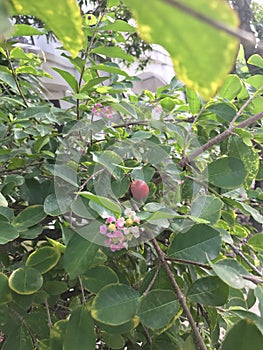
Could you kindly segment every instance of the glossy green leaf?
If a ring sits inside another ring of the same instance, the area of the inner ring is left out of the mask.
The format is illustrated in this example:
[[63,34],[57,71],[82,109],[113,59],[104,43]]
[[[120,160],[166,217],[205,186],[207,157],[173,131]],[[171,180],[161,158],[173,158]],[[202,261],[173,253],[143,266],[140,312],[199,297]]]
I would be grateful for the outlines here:
[[220,122],[225,123],[225,122],[230,123],[235,116],[237,111],[236,110],[233,105],[231,105],[221,102],[215,102],[217,103],[212,103],[207,109],[208,111],[213,113],[216,114],[217,118]]
[[191,209],[191,216],[193,216],[206,220],[212,224],[215,224],[219,219],[221,214],[221,210],[224,204],[221,200],[214,196],[209,196],[201,195],[203,196],[199,196],[193,201]]
[[87,272],[81,277],[83,285],[83,287],[93,293],[96,293],[104,287],[109,284],[118,283],[119,281],[118,277],[114,271],[110,268],[106,266],[100,265],[102,266],[95,266],[87,270]]
[[235,349],[244,350],[250,349],[257,350],[261,350],[263,342],[263,336],[260,332],[256,326],[251,320],[247,319],[242,319],[231,328],[229,332],[228,332],[222,345],[222,350],[231,350]]
[[44,210],[47,215],[53,216],[57,216],[64,213],[68,211],[68,208],[65,208],[62,201],[55,193],[51,193],[45,198],[44,205]]
[[12,300],[11,290],[10,290],[8,282],[8,278],[2,273],[0,273],[0,305],[8,303]]
[[136,30],[136,28],[125,21],[121,20],[116,20],[112,23],[111,23],[104,25],[102,29],[107,31],[109,30],[121,32],[134,33]]
[[161,107],[166,111],[169,112],[173,110],[175,106],[175,102],[172,98],[168,97],[164,97],[166,98],[163,98],[160,102]]
[[14,32],[12,33],[12,37],[26,36],[43,35],[47,33],[43,30],[40,30],[31,26],[32,25],[22,24],[15,24],[14,27]]
[[65,334],[63,345],[63,350],[71,350],[75,349],[82,350],[94,350],[96,346],[96,339],[94,331],[94,323],[91,317],[86,305],[83,305],[72,312],[68,321]]
[[133,62],[134,61],[134,57],[128,54],[119,47],[115,46],[100,46],[91,50],[91,52],[97,54],[112,58],[119,58],[125,60],[129,62]]
[[207,277],[199,278],[190,286],[187,293],[187,297],[190,301],[204,305],[215,306],[225,305],[228,299],[229,292],[229,288],[227,284],[226,284],[216,276],[209,276]]
[[225,99],[230,100],[234,99],[239,93],[241,91],[242,87],[242,83],[240,79],[237,75],[230,74],[226,79],[223,84],[218,93],[219,96]]
[[10,224],[6,222],[0,221],[0,244],[5,244],[9,242],[14,240],[19,237],[19,233],[15,227],[14,227]]
[[128,285],[120,284],[112,284],[108,285],[99,291],[92,304],[91,313],[92,317],[96,320],[101,322],[105,324],[115,326],[124,324],[133,319],[138,308],[139,304],[139,293]]
[[[151,0],[139,1],[141,0],[126,0],[125,2],[131,9],[138,23],[139,31],[142,38],[149,42],[159,44],[165,48],[171,55],[178,78],[183,81],[191,88],[198,91],[206,100],[215,94],[218,88],[222,83],[231,69],[236,57],[237,50],[239,45],[238,40],[222,31],[209,25],[177,8],[175,2],[173,6],[160,0],[152,2]],[[203,0],[199,1],[185,0],[182,4],[197,12],[202,14],[213,20],[223,23],[227,26],[234,28],[238,28],[238,18],[227,3],[216,0]]]
[[243,163],[240,159],[235,158],[231,157],[225,157],[216,160],[209,164],[207,168],[209,182],[215,186],[227,189],[232,189],[241,186],[247,176],[247,172]]
[[207,262],[207,257],[213,259],[217,257],[220,251],[222,242],[220,237],[219,232],[211,227],[204,224],[199,224],[193,226],[186,232],[176,234],[169,247],[168,252],[168,256],[173,258],[184,259],[197,262]]
[[237,289],[241,289],[245,287],[251,288],[255,288],[257,286],[256,285],[249,281],[243,278],[243,275],[249,275],[249,274],[242,265],[239,264],[236,260],[230,259],[223,259],[214,264],[210,261],[209,263],[213,270],[219,278],[231,287]]
[[200,97],[198,95],[193,89],[187,87],[186,90],[186,98],[189,105],[190,111],[192,115],[197,115],[200,111],[202,106]]
[[94,66],[89,67],[91,68],[89,69],[102,71],[114,74],[121,75],[127,77],[129,76],[125,71],[113,65],[102,64],[98,64]]
[[100,164],[108,170],[111,175],[120,180],[120,179],[123,175],[123,171],[121,167],[122,166],[124,166],[123,159],[116,153],[112,151],[106,150],[102,152],[93,152],[92,151],[93,161]]
[[248,63],[254,65],[258,67],[263,68],[263,59],[259,54],[255,54],[251,56],[250,56],[248,60]]
[[96,321],[96,324],[102,329],[109,333],[114,334],[124,334],[129,332],[136,328],[139,325],[140,321],[139,317],[138,316],[134,316],[131,320],[123,324],[115,326],[110,325],[102,323],[98,321]]
[[47,272],[53,268],[58,262],[60,258],[60,251],[54,247],[50,247],[46,246],[34,251],[34,252],[30,254],[26,262],[26,266],[28,267],[37,269],[41,274],[43,274]]
[[258,252],[263,252],[263,233],[257,233],[253,235],[249,238],[247,244],[253,248],[251,249],[253,249]]
[[30,227],[34,226],[44,219],[46,216],[42,205],[33,205],[35,206],[30,206],[23,210],[17,215],[13,221],[14,226],[19,230],[21,230],[24,228]]
[[174,292],[170,290],[152,290],[145,296],[141,299],[141,303],[138,312],[138,316],[140,317],[141,321],[147,328],[154,329],[158,329],[163,328],[169,324],[169,323],[175,316],[179,312],[180,305]]
[[51,0],[45,0],[45,2],[37,2],[33,0],[14,0],[13,3],[14,7],[18,14],[29,15],[35,16],[42,20],[57,37],[62,43],[65,49],[70,52],[75,58],[82,47],[84,41],[84,37],[82,29],[82,20],[79,7],[75,1],[69,0],[58,0],[54,9],[54,2]]
[[93,263],[98,250],[98,246],[75,233],[70,240],[67,246],[64,254],[63,263],[65,270],[69,275],[70,278],[73,279],[86,272]]
[[75,77],[69,72],[65,70],[60,69],[56,67],[51,68],[58,73],[69,85],[75,93],[78,91],[78,83]]
[[244,187],[249,189],[253,181],[254,180],[259,168],[259,156],[258,152],[253,146],[253,144],[251,147],[247,146],[239,136],[231,136],[228,142],[228,153],[230,157],[232,157],[240,159],[243,163],[247,172],[246,178],[244,183]]
[[109,210],[115,215],[118,217],[121,215],[122,211],[120,206],[116,203],[109,199],[105,197],[94,195],[93,193],[89,192],[80,192],[79,195],[89,199],[97,204],[98,204],[104,208],[105,208]]
[[43,279],[39,271],[35,269],[31,268],[21,268],[14,270],[9,278],[9,287],[14,291],[19,294],[24,295],[29,295],[34,293],[38,291],[41,287],[43,283]]

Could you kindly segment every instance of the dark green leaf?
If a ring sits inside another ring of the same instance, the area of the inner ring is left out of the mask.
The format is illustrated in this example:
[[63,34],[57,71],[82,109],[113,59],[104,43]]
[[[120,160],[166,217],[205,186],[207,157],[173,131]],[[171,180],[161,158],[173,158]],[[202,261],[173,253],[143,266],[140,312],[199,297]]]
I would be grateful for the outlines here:
[[25,295],[29,295],[34,293],[38,291],[41,287],[43,283],[43,279],[39,271],[35,269],[31,268],[21,268],[14,270],[9,278],[9,287],[14,291],[19,294]]
[[57,248],[50,247],[46,246],[48,247],[43,247],[37,250],[30,254],[26,262],[26,266],[28,267],[37,269],[41,274],[43,274],[52,269],[58,262],[60,258],[60,252]]
[[81,277],[82,279],[83,287],[93,293],[97,293],[100,290],[106,285],[119,282],[118,276],[116,274],[113,270],[106,266],[100,265],[102,266],[95,266],[87,270],[87,272]]
[[19,238],[19,233],[15,227],[14,227],[10,224],[6,222],[0,221],[0,228],[1,226],[0,233],[0,244],[5,244],[16,239],[18,236]]

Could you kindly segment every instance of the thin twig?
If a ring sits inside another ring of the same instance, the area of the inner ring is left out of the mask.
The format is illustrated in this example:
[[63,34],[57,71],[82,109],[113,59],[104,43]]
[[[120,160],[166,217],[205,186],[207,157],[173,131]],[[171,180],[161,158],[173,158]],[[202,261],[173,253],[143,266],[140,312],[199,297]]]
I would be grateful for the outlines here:
[[232,244],[228,243],[228,244],[236,255],[239,255],[245,262],[258,276],[262,277],[262,273],[250,262],[240,249],[236,247]]
[[82,298],[83,305],[86,301],[85,292],[82,281],[80,275],[78,278],[81,290]]
[[197,149],[195,150],[186,157],[185,157],[179,162],[179,166],[183,167],[188,164],[190,163],[198,156],[216,144],[219,143],[230,136],[232,134],[233,134],[235,128],[244,128],[255,122],[259,121],[263,116],[263,112],[261,112],[257,114],[236,125],[235,127],[233,126],[224,131],[222,134],[218,135],[210,140],[206,143]]
[[233,29],[229,26],[223,23],[215,20],[202,13],[201,13],[177,0],[165,0],[163,1],[170,5],[179,9],[193,17],[198,19],[209,25],[226,33],[241,40],[245,40],[251,42],[255,45],[255,40],[254,36],[250,33],[246,31],[239,28],[237,29]]
[[15,82],[16,86],[23,101],[26,107],[28,107],[28,104],[26,99],[21,89],[20,85],[18,81],[16,72],[15,71],[11,60],[10,55],[8,50],[5,50],[6,55],[8,63],[8,65],[11,71],[12,76]]
[[161,266],[161,264],[159,264],[156,269],[155,273],[152,279],[147,288],[143,294],[143,296],[146,296],[149,292],[153,286],[159,273]]
[[185,296],[182,292],[174,277],[172,272],[170,269],[168,262],[167,263],[165,254],[159,246],[159,245],[155,237],[152,241],[157,254],[159,258],[161,264],[164,268],[166,272],[181,305],[185,313],[193,332],[195,342],[198,350],[207,350],[207,348],[200,334],[197,326],[194,319],[193,318],[190,310],[188,307]]
[[48,302],[46,298],[44,302],[47,314],[48,325],[49,329],[51,329],[53,324],[52,323],[50,312]]

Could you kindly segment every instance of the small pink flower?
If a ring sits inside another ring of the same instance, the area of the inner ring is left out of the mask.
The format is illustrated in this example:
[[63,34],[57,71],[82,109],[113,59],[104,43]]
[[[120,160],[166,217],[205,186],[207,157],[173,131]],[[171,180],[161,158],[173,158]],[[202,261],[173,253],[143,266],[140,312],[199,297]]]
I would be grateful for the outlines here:
[[111,233],[107,233],[107,237],[112,238],[123,238],[123,236],[122,232],[118,231],[115,231]]
[[107,233],[107,226],[105,225],[101,225],[100,228],[100,233],[104,235]]
[[100,103],[96,103],[95,106],[97,109],[102,107],[102,104]]
[[136,225],[134,228],[133,226],[130,230],[131,233],[133,234],[134,238],[139,238],[140,236],[140,232],[138,227]]
[[105,242],[106,245],[109,246],[110,246],[111,242],[111,239],[107,239]]
[[133,219],[135,223],[140,224],[140,217],[136,216],[135,215]]
[[134,216],[137,214],[130,208],[126,208],[124,212],[125,215],[129,217]]
[[106,219],[106,224],[109,224],[116,221],[115,217],[111,216]]
[[118,243],[120,244],[111,244],[110,247],[111,251],[113,252],[123,249],[124,247],[123,243]]
[[122,217],[118,219],[117,218],[116,224],[116,228],[121,229],[119,228],[123,228],[125,223],[125,219]]

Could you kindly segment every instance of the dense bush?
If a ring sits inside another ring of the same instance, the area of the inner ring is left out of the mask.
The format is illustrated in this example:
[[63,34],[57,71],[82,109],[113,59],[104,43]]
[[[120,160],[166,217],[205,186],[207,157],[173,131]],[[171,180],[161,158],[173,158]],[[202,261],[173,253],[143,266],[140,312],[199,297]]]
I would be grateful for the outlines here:
[[[71,0],[58,1],[55,13],[51,1],[12,0],[9,5],[11,13],[38,15],[59,38],[69,53],[65,54],[78,71],[78,79],[66,71],[55,69],[69,85],[72,94],[65,99],[71,104],[68,109],[59,108],[45,100],[41,78],[50,76],[42,70],[40,58],[14,45],[15,37],[23,35],[40,35],[39,29],[17,24],[11,38],[1,43],[0,152],[0,264],[0,311],[1,349],[81,350],[106,349],[261,349],[263,340],[262,314],[263,309],[262,266],[263,262],[262,203],[263,196],[262,127],[262,75],[254,75],[243,80],[235,74],[227,75],[236,57],[238,41],[223,29],[206,23],[208,18],[225,18],[225,26],[237,24],[235,14],[218,1],[198,1],[190,8],[206,15],[202,20],[159,1],[152,8],[147,1],[126,1],[134,11],[148,5],[148,11],[141,11],[138,18],[141,34],[163,45],[171,52],[180,80],[173,78],[170,84],[160,88],[154,93],[145,90],[139,96],[131,92],[133,77],[119,67],[116,59],[133,61],[133,57],[121,49],[127,34],[136,31],[131,25],[114,17],[119,1],[109,1],[107,11],[100,16],[86,15],[82,22],[77,5]],[[142,180],[144,195],[140,197],[130,185],[133,180]],[[263,68],[263,59],[257,54],[248,61],[253,66]],[[9,23],[4,15],[0,30],[8,38]],[[167,28],[154,19],[165,14],[167,18]],[[202,41],[195,43],[200,32],[206,33]],[[173,24],[178,12],[181,17]],[[174,31],[178,34],[173,44]]]

